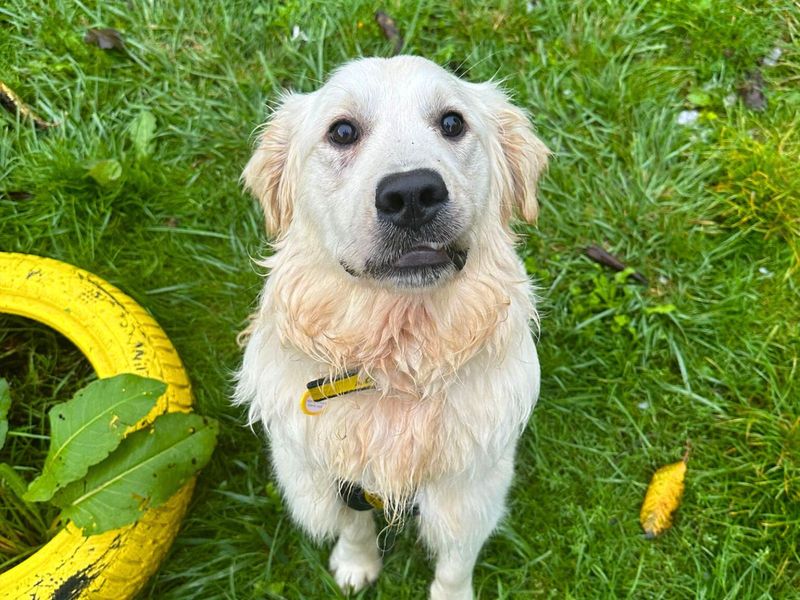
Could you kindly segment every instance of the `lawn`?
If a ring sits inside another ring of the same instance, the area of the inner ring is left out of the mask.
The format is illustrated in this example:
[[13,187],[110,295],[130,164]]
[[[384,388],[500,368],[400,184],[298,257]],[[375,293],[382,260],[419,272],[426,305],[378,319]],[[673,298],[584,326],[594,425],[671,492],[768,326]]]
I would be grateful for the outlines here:
[[[536,1],[487,3],[254,1],[184,2],[88,2],[5,0],[0,7],[0,78],[55,127],[42,130],[5,111],[0,112],[0,249],[45,255],[78,265],[116,284],[150,310],[175,343],[193,382],[198,410],[221,420],[218,451],[201,476],[189,514],[168,558],[141,598],[326,598],[338,595],[325,565],[330,547],[316,548],[290,522],[272,482],[263,436],[253,434],[228,400],[240,353],[235,341],[262,283],[251,259],[268,252],[259,209],[237,183],[267,105],[284,88],[312,91],[335,66],[355,56],[392,54],[393,48],[372,17],[380,7],[392,15],[405,38],[405,52],[423,55],[474,81],[499,78],[531,116],[554,157],[542,183],[540,225],[520,230],[520,249],[541,297],[542,394],[520,448],[509,516],[481,553],[474,580],[479,598],[800,598],[800,166],[800,4],[789,0]],[[18,319],[0,319],[0,371],[22,398],[58,399],[88,374],[73,350]],[[692,444],[684,498],[673,528],[655,540],[644,540],[637,517],[647,483],[656,467],[679,459],[688,441]],[[423,598],[433,571],[410,529],[399,534],[378,584],[360,598]],[[583,255],[587,244],[600,244],[649,279],[648,287],[621,278]],[[126,49],[106,51],[83,41],[90,27],[113,27],[122,32]],[[143,147],[132,133],[145,112],[155,116],[155,137]],[[90,177],[90,167],[103,160],[119,161],[117,177]],[[26,424],[32,410],[17,406],[11,418]],[[58,354],[59,366],[39,355],[47,349]]]

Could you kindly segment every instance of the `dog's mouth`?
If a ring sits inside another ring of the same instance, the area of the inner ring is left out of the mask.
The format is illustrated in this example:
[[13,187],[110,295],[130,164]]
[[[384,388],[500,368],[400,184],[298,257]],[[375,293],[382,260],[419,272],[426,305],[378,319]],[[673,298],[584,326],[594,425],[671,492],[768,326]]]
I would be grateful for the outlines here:
[[448,276],[456,274],[464,268],[469,250],[454,243],[447,245],[436,243],[418,243],[394,253],[390,256],[383,256],[381,260],[368,260],[362,274],[342,262],[343,268],[352,276],[367,276],[380,281],[386,281],[398,286],[407,288],[432,286]]
[[455,264],[458,257],[458,253],[443,247],[436,248],[431,245],[422,244],[414,247],[402,254],[392,263],[392,267],[396,269],[412,269],[428,267],[442,267],[452,263],[459,271],[463,266],[463,261],[459,266]]

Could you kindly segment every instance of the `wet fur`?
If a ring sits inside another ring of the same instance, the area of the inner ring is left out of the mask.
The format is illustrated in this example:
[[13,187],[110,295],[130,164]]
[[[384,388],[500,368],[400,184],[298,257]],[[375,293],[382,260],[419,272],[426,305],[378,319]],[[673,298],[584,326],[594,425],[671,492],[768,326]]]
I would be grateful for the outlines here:
[[[443,74],[443,81],[464,86],[476,99],[473,123],[486,123],[478,149],[486,162],[488,201],[467,226],[459,241],[470,249],[464,270],[449,275],[442,284],[402,290],[382,280],[350,274],[323,244],[314,244],[322,224],[305,218],[309,209],[297,205],[307,175],[302,154],[290,134],[299,99],[288,97],[264,133],[244,175],[245,183],[263,202],[269,230],[278,237],[272,256],[261,263],[270,272],[247,334],[245,356],[238,378],[236,401],[249,406],[250,422],[261,422],[270,435],[277,475],[294,518],[314,537],[341,536],[330,561],[341,586],[356,589],[374,579],[381,566],[369,520],[344,506],[335,494],[338,480],[355,481],[385,499],[390,514],[413,500],[420,508],[420,535],[438,558],[437,575],[431,590],[431,598],[471,598],[471,570],[478,550],[501,516],[510,479],[515,445],[538,394],[538,361],[528,325],[536,316],[531,289],[524,268],[515,253],[508,223],[513,209],[529,220],[536,218],[535,181],[546,163],[547,151],[532,132],[526,118],[491,84],[465,84]],[[299,398],[307,380],[340,373],[355,366],[374,379],[377,388],[332,399],[322,416],[310,417],[299,411]],[[419,58],[397,57],[392,65],[406,76],[435,67]],[[369,58],[355,65],[386,67],[388,62]]]

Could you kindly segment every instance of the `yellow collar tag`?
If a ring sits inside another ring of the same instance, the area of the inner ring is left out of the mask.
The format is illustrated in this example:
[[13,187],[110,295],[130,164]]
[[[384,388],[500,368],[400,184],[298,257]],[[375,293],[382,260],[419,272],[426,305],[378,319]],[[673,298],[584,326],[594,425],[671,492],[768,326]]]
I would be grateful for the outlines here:
[[326,408],[328,399],[361,390],[374,388],[374,382],[370,379],[362,376],[357,372],[349,372],[337,378],[323,378],[312,381],[307,384],[307,389],[301,397],[300,406],[303,413],[312,416],[318,415]]

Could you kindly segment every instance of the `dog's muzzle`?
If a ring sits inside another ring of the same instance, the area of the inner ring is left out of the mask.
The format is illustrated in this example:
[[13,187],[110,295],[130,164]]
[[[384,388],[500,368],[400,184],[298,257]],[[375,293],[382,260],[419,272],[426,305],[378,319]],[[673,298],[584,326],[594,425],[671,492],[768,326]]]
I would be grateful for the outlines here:
[[466,263],[468,251],[463,241],[459,240],[463,228],[451,203],[447,186],[439,173],[429,169],[417,169],[410,171],[390,174],[382,178],[377,185],[375,194],[376,224],[372,254],[361,269],[342,262],[343,267],[350,275],[386,281],[403,288],[412,288],[432,286],[462,270]]

